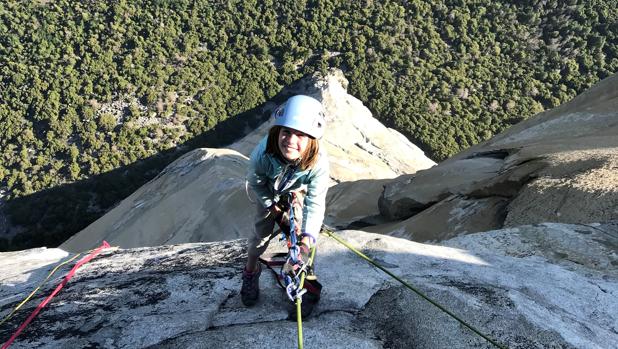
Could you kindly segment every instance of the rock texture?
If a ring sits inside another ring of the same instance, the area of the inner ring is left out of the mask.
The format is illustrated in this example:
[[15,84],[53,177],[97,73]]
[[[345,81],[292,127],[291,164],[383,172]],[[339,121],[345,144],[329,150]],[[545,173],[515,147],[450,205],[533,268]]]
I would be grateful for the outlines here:
[[505,208],[508,204],[508,199],[495,196],[474,199],[453,195],[444,199],[415,215],[405,220],[388,223],[384,223],[384,219],[380,220],[379,217],[374,217],[375,224],[367,226],[361,229],[369,232],[384,233],[388,235],[405,238],[415,241],[442,241],[466,232],[487,231],[503,224]]
[[[375,230],[421,241],[438,240],[459,234],[544,222],[587,223],[618,219],[618,114],[618,74],[599,83],[570,102],[552,110],[537,115],[508,129],[485,143],[475,146],[432,168],[412,175],[404,175],[386,187],[379,201],[380,211],[385,218],[404,222],[371,228]],[[438,212],[439,224],[422,216],[434,217],[433,212]],[[477,217],[489,217],[481,221]]]
[[198,149],[183,156],[171,164],[155,178],[124,200],[112,210],[61,245],[61,248],[68,251],[79,252],[98,246],[104,239],[114,246],[131,247],[154,246],[187,242],[229,240],[247,236],[247,230],[252,226],[254,210],[246,194],[244,174],[247,168],[248,158],[234,151],[225,149]]
[[[325,147],[329,155],[330,161],[331,178],[337,183],[357,180],[393,178],[400,175],[432,167],[436,163],[426,157],[423,152],[400,133],[383,125],[372,116],[370,111],[356,98],[346,93],[348,83],[341,71],[334,70],[324,78],[315,78],[302,80],[286,89],[286,95],[303,94],[309,95],[321,101],[324,106],[327,126],[321,145]],[[248,156],[257,143],[265,136],[272,124],[272,119],[230,147]]]
[[[613,348],[618,341],[618,268],[618,224],[588,225],[542,224],[461,236],[438,246],[358,231],[341,231],[340,236],[487,335],[512,348]],[[296,347],[296,323],[286,320],[286,299],[269,272],[264,272],[261,281],[261,299],[253,309],[242,306],[239,298],[240,271],[244,262],[244,239],[224,242],[174,245],[133,249],[109,249],[80,269],[74,278],[17,340],[12,348],[242,348],[248,347],[283,348]],[[305,348],[492,348],[487,342],[332,239],[322,236],[318,242],[319,258],[316,264],[319,278],[324,285],[323,298],[310,318],[303,322]],[[0,316],[5,316],[67,253],[56,249],[37,249],[0,255]],[[57,277],[0,329],[0,340],[5,341],[41,300],[61,280]],[[39,260],[23,266],[17,260]],[[70,266],[65,266],[59,275],[65,274]]]
[[[218,241],[246,237],[253,231],[254,206],[248,199],[245,184],[245,175],[250,153],[255,146],[268,132],[272,122],[267,122],[227,149],[197,149],[187,154],[168,166],[162,173],[123,201],[111,211],[61,245],[64,250],[79,252],[99,245],[102,240],[124,248],[191,242]],[[435,165],[420,150],[399,133],[380,124],[360,101],[346,93],[347,81],[340,71],[335,71],[323,78],[314,77],[301,80],[284,92],[290,95],[302,93],[310,95],[322,101],[325,107],[328,126],[321,144],[326,147],[330,160],[332,184],[353,181],[342,188],[332,188],[328,200],[327,223],[343,228],[357,221],[379,215],[376,199],[382,190],[384,179],[391,179],[403,173],[411,173]],[[265,108],[274,108],[275,104],[267,104]],[[380,179],[374,182],[366,179]]]

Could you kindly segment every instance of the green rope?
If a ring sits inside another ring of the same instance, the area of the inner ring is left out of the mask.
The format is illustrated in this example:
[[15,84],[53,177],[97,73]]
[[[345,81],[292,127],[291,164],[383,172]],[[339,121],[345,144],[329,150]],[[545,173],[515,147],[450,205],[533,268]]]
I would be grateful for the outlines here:
[[460,323],[474,332],[498,348],[502,349],[506,349],[507,347],[500,344],[496,341],[485,335],[475,328],[459,318],[451,312],[413,287],[408,283],[398,277],[353,247],[337,236],[330,230],[323,228],[322,233],[334,239],[345,246],[358,255],[373,265],[386,273],[423,298],[456,320]]
[[[302,298],[297,298],[296,301],[297,320],[298,334],[298,348],[301,349],[303,348],[302,319],[302,315],[301,308]],[[301,272],[301,277],[299,289],[302,290],[303,288],[306,275],[306,271]],[[311,255],[309,261],[309,265],[312,266],[314,258],[316,249],[314,245],[311,251]]]

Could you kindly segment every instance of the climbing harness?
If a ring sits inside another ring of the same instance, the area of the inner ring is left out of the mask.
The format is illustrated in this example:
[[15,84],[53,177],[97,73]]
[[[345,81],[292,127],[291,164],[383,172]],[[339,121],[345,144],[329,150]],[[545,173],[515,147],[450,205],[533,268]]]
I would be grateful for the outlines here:
[[[301,285],[301,274],[310,272],[312,259],[305,261],[302,260],[298,238],[300,229],[296,223],[295,211],[294,207],[297,199],[295,192],[290,192],[279,200],[278,204],[283,212],[287,211],[289,219],[285,222],[282,214],[276,217],[276,221],[280,228],[280,241],[287,241],[288,252],[261,256],[259,260],[276,274],[279,285],[285,290],[288,297],[292,302],[301,297],[306,292]],[[280,267],[278,272],[273,267]],[[298,268],[291,267],[301,265]]]
[[[263,255],[258,259],[264,264],[275,274],[277,281],[281,287],[285,290],[288,297],[291,301],[295,302],[296,309],[296,313],[298,341],[298,348],[303,349],[302,314],[302,296],[307,292],[318,292],[321,287],[313,275],[308,275],[314,259],[316,248],[312,247],[309,260],[302,269],[297,272],[294,278],[289,279],[294,281],[286,285],[285,280],[281,278],[283,268],[288,261],[289,254],[283,253],[278,253],[267,255]],[[310,279],[312,283],[316,283],[318,286],[314,286],[310,283],[305,282]],[[277,271],[273,268],[280,266],[281,270]],[[296,280],[298,280],[298,284],[295,284]]]
[[284,190],[288,189],[288,185],[291,184],[290,182],[298,167],[298,163],[293,163],[295,164],[290,164],[286,165],[280,175],[276,179],[274,185],[274,201],[278,203],[281,198],[281,194]]
[[502,349],[506,349],[507,347],[499,343],[495,340],[484,334],[458,317],[447,309],[418,290],[405,281],[395,275],[355,248],[337,236],[334,232],[323,225],[321,232],[325,235],[332,238],[343,245],[362,258],[398,281],[406,287],[411,290],[448,315],[475,333],[483,338],[496,347]]
[[[277,205],[281,208],[282,213],[275,219],[280,228],[281,240],[286,240],[287,244],[288,252],[261,256],[259,260],[275,274],[278,283],[285,291],[287,296],[296,306],[298,333],[298,347],[302,349],[303,345],[302,330],[302,314],[301,307],[303,295],[308,292],[319,293],[321,286],[317,280],[312,274],[312,267],[316,249],[312,247],[308,254],[309,256],[308,261],[301,258],[301,248],[298,243],[301,229],[296,223],[295,210],[295,206],[297,199],[296,193],[290,192],[283,196],[279,195],[280,191],[285,188],[294,171],[288,172],[284,171],[281,182],[278,180],[275,186],[276,190]],[[288,218],[287,222],[284,221],[283,214],[286,210],[288,214]],[[274,267],[280,267],[277,272]]]
[[[39,313],[56,295],[70,280],[81,266],[91,260],[104,249],[111,246],[105,241],[103,241],[102,245],[95,249],[91,250],[89,254],[77,262],[53,292],[40,303],[25,321],[21,324],[17,330],[1,348],[2,349],[7,349],[14,341],[17,337]],[[17,309],[27,301],[32,295],[32,293],[26,300],[19,305]],[[12,316],[13,312],[9,315]]]
[[[302,296],[300,287],[300,272],[296,273],[289,273],[284,271],[286,264],[295,265],[299,262],[299,247],[297,244],[297,230],[301,229],[295,225],[295,211],[294,206],[296,202],[296,195],[293,191],[288,193],[283,197],[280,193],[286,189],[291,179],[296,171],[297,167],[293,165],[287,165],[275,181],[274,186],[275,191],[274,194],[275,205],[279,206],[282,212],[288,210],[288,231],[283,227],[287,226],[283,220],[283,214],[279,215],[277,223],[281,229],[281,240],[287,240],[288,254],[287,261],[282,267],[279,276],[283,281],[288,298],[292,301],[298,296]],[[306,264],[302,265],[304,269]]]

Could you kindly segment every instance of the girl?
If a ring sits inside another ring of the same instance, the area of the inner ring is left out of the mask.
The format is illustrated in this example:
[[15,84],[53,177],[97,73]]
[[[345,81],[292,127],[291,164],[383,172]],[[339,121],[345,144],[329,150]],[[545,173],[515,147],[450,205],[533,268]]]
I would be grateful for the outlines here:
[[[316,241],[324,218],[326,193],[329,185],[329,165],[326,153],[319,148],[319,140],[324,132],[325,122],[321,103],[315,99],[304,95],[298,95],[290,98],[273,113],[275,122],[268,135],[256,146],[251,155],[248,176],[248,183],[257,199],[257,210],[254,233],[248,240],[248,258],[242,277],[241,300],[247,306],[252,306],[257,302],[259,295],[259,280],[261,269],[258,259],[268,246],[270,240],[277,235],[273,230],[276,222],[286,233],[291,223],[297,237],[299,254],[297,265],[289,266],[293,270],[308,262],[309,251]],[[302,296],[302,316],[308,316],[319,299],[319,289],[311,291],[310,287],[306,287],[309,292]]]

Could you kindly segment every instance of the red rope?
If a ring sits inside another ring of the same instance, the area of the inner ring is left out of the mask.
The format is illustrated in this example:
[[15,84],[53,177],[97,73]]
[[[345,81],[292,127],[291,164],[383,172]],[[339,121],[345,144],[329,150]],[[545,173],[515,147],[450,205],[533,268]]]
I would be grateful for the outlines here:
[[73,276],[79,267],[80,268],[83,264],[87,263],[95,257],[101,250],[105,248],[109,248],[111,246],[105,241],[103,241],[102,245],[80,260],[75,265],[65,277],[64,279],[48,297],[40,303],[37,307],[27,319],[20,326],[7,342],[3,345],[1,349],[7,349],[13,342],[16,338],[39,313],[51,300],[69,281]]

